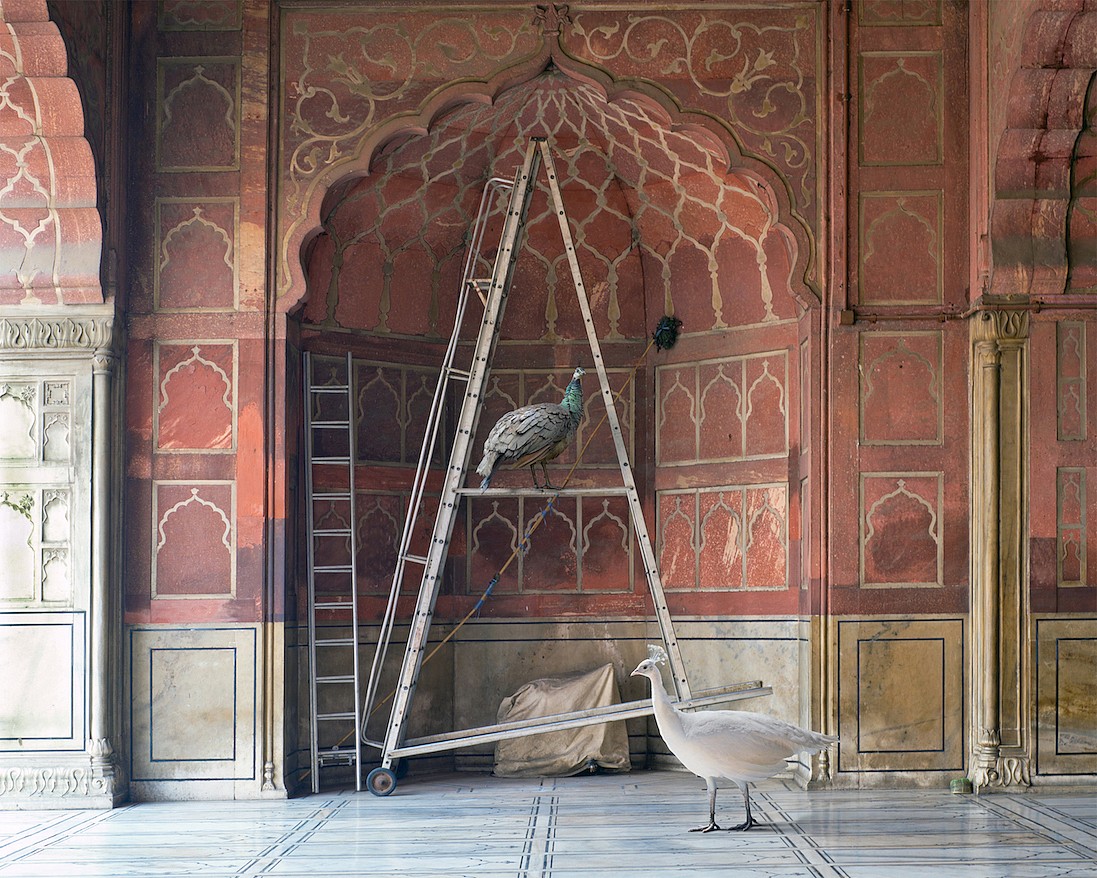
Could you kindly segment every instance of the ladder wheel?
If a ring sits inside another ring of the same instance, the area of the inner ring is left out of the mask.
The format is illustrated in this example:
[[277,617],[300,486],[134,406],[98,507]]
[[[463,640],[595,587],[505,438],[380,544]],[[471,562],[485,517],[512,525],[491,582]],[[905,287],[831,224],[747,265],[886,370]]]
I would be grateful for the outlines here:
[[389,769],[383,767],[379,767],[374,769],[368,774],[366,782],[367,789],[375,796],[384,797],[390,795],[395,789],[397,785],[397,778],[395,773]]

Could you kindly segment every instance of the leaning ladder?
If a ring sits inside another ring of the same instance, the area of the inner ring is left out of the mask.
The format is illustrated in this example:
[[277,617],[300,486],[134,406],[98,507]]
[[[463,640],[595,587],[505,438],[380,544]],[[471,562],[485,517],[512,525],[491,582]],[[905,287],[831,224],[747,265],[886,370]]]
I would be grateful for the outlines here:
[[[361,750],[362,718],[359,682],[357,572],[355,473],[355,430],[353,397],[353,361],[350,353],[345,356],[345,381],[316,383],[316,363],[308,351],[304,355],[306,465],[305,472],[308,646],[309,664],[311,785],[314,793],[319,792],[321,767],[354,765],[356,790],[362,790]],[[328,626],[319,623],[318,615],[349,611],[349,632],[328,638]],[[341,742],[331,743],[338,731],[353,724],[354,746],[340,747]],[[320,544],[332,545],[340,557],[320,559],[342,563],[317,563],[317,550]],[[335,705],[338,709],[329,710],[325,705]]]
[[[366,719],[373,711],[378,681],[392,631],[396,603],[409,562],[423,567],[420,588],[383,742],[365,741],[381,750],[383,764],[369,773],[366,786],[375,795],[388,795],[397,785],[391,766],[399,758],[651,714],[651,701],[647,700],[406,740],[407,719],[419,676],[448,549],[462,495],[545,497],[545,491],[533,489],[489,488],[485,491],[465,486],[472,440],[482,408],[488,377],[539,165],[544,163],[551,199],[561,232],[621,472],[623,486],[560,490],[565,494],[622,495],[626,497],[680,706],[688,709],[771,693],[756,680],[727,687],[693,699],[669,610],[624,441],[548,143],[545,138],[532,138],[512,186],[491,279],[474,278],[490,194],[500,181],[491,181],[485,191],[466,263],[453,334],[445,356],[417,472],[387,607],[376,650],[365,701]],[[441,418],[441,406],[450,380],[463,380],[466,386],[427,556],[410,554],[409,546]],[[469,370],[457,369],[452,363],[469,290],[477,291],[485,307]]]

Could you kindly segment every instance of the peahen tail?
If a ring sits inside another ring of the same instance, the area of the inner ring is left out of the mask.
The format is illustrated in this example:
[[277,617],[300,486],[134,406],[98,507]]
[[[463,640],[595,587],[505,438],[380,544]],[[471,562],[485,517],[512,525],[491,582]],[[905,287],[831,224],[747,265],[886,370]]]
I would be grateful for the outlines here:
[[498,455],[492,452],[486,452],[477,468],[476,473],[484,477],[480,485],[480,490],[483,491],[489,486],[495,471]]

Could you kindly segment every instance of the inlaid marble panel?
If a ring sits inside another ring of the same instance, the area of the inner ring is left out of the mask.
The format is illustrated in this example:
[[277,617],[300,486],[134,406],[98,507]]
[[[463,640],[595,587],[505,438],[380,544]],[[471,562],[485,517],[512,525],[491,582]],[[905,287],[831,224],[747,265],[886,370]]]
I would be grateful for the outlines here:
[[944,535],[941,528],[943,493],[943,473],[861,473],[861,523],[860,570],[862,587],[942,586]]
[[154,307],[161,311],[178,311],[232,310],[238,303],[238,273],[237,242],[239,238],[238,198],[158,198],[156,202],[156,252],[154,258]]
[[859,248],[859,300],[861,304],[937,303],[943,299],[943,192],[937,191],[862,192],[860,196]]
[[237,343],[232,341],[156,341],[154,349],[154,369],[157,377],[154,416],[154,431],[157,451],[186,452],[226,452],[235,449],[236,426]]
[[129,685],[131,697],[131,748],[134,781],[247,779],[255,777],[255,696],[256,640],[254,628],[137,628],[129,631]]
[[861,52],[860,57],[860,156],[862,165],[933,165],[942,162],[943,124],[942,120],[943,72],[942,56],[938,51],[923,52]]
[[240,70],[238,57],[159,58],[157,70],[157,170],[170,172],[203,171],[230,171],[239,169],[240,141]]
[[1042,775],[1054,776],[1091,774],[1097,771],[1097,617],[1039,617],[1035,623],[1037,666],[1036,670],[1037,732],[1037,771]]
[[1061,441],[1084,441],[1088,435],[1087,401],[1086,323],[1080,321],[1063,321],[1056,324],[1057,437]]
[[839,744],[839,771],[961,771],[964,765],[964,682],[963,621],[959,619],[840,619],[838,625]]
[[206,482],[153,481],[153,565],[151,582],[152,598],[157,599],[209,597],[227,598],[235,595],[236,577],[235,483],[226,481]]
[[158,0],[158,26],[161,31],[224,31],[239,30],[242,22],[242,0]]
[[941,25],[941,0],[860,0],[857,5],[860,26],[873,26],[912,27]]
[[924,445],[941,444],[943,431],[943,338],[939,331],[929,332],[864,332],[860,334],[859,363],[861,413],[860,418],[860,438],[864,445]]
[[21,752],[36,750],[84,750],[84,615],[69,613],[21,613],[17,614],[0,614],[0,667],[8,670],[0,675],[0,751]]

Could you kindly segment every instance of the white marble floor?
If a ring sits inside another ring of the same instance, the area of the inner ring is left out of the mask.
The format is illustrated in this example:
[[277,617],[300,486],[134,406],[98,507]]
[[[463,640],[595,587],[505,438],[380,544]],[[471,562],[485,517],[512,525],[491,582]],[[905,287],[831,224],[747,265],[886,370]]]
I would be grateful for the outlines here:
[[[626,775],[523,781],[468,774],[405,779],[390,797],[381,799],[366,793],[329,793],[287,801],[137,804],[110,811],[0,812],[0,878],[140,878],[254,876],[350,878],[354,876],[566,878],[613,876],[688,878],[732,874],[738,878],[885,878],[1097,878],[1097,793],[1094,789],[966,796],[934,791],[803,791],[777,781],[762,783],[752,796],[757,826],[749,832],[689,833],[707,818],[707,798],[699,780],[676,772],[637,772]],[[732,789],[719,794],[717,821],[732,826],[741,819],[741,796]]]

